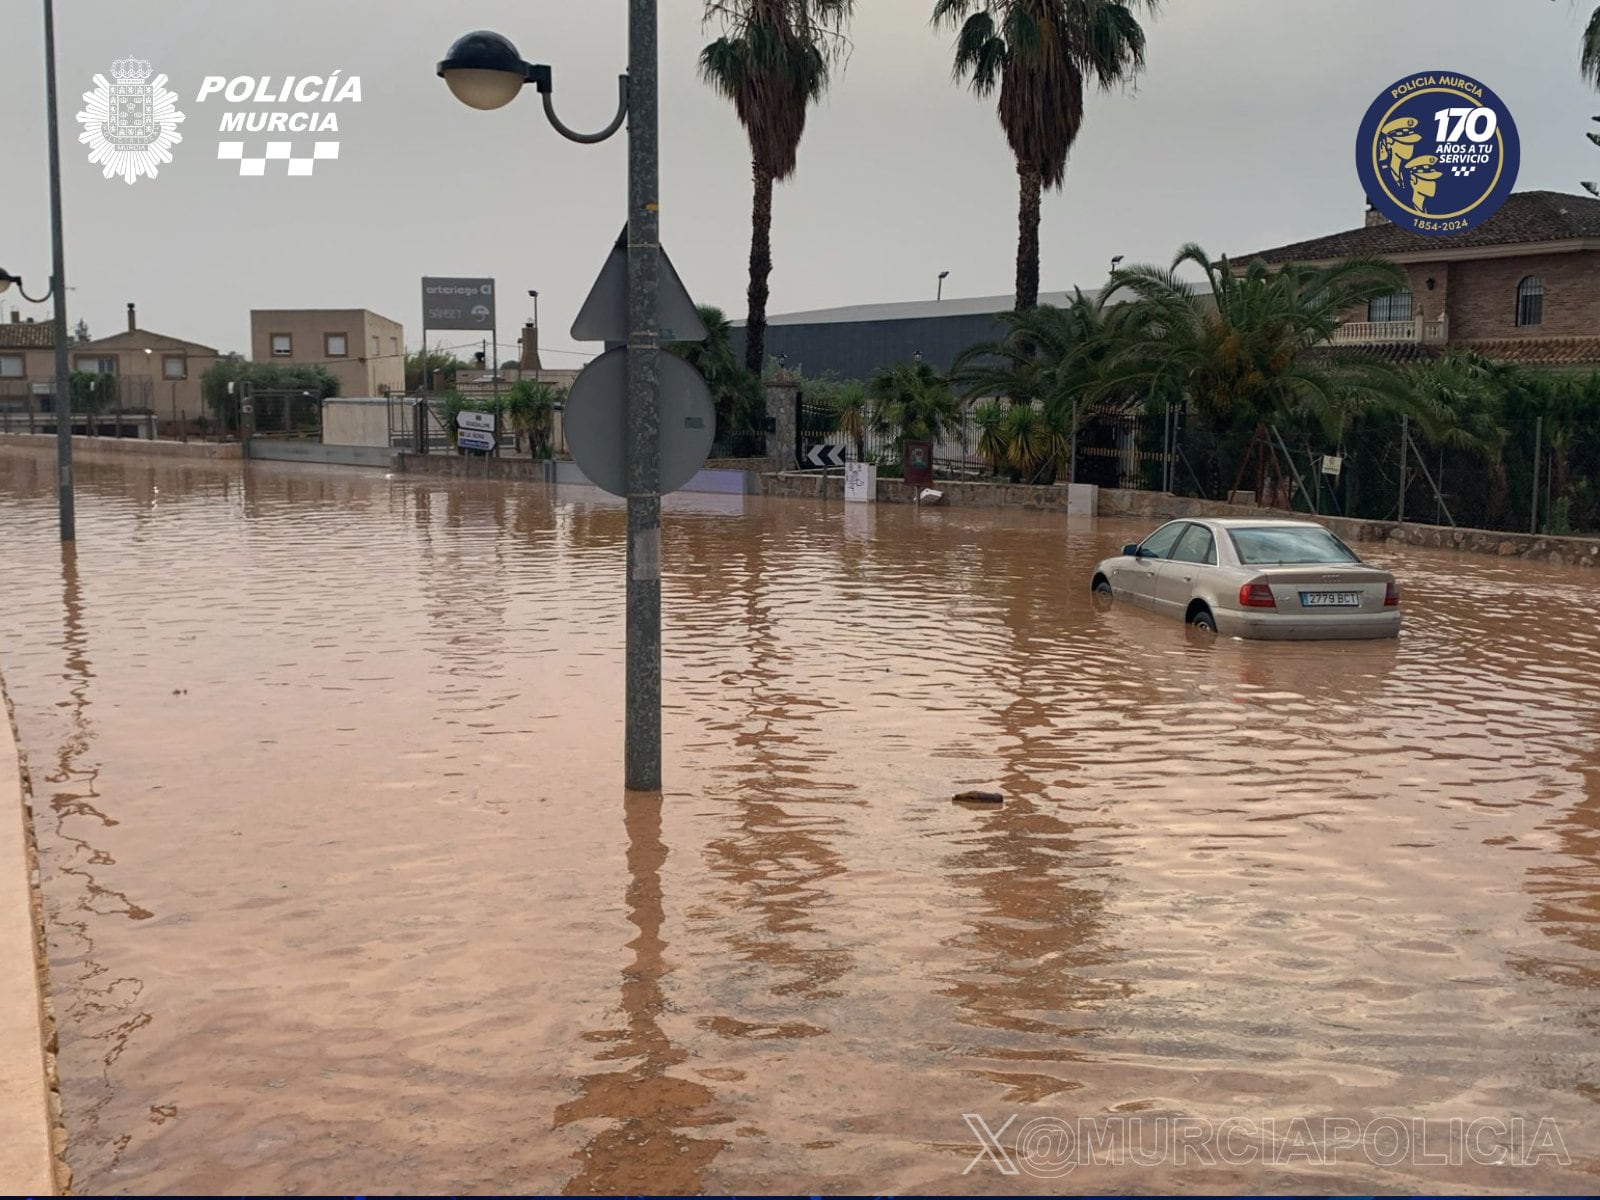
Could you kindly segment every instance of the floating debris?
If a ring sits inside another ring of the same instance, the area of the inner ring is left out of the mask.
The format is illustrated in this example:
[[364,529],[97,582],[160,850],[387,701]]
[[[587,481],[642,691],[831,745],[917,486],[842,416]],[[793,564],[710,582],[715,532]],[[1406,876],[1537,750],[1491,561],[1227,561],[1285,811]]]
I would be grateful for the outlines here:
[[996,806],[1003,803],[1003,795],[997,792],[972,790],[959,793],[953,796],[953,802],[964,804],[987,806]]

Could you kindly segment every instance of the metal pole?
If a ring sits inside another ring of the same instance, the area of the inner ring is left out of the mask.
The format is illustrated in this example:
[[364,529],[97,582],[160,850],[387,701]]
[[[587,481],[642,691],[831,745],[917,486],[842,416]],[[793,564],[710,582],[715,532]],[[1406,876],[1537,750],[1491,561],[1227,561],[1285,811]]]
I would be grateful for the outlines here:
[[1069,484],[1076,484],[1076,478],[1079,399],[1074,396],[1072,410],[1072,421],[1070,445],[1071,460],[1069,470]]
[[1540,465],[1542,438],[1542,415],[1536,418],[1536,425],[1533,452],[1533,477],[1530,501],[1531,502],[1530,533],[1535,535],[1538,530],[1538,500]]
[[659,208],[657,0],[629,0],[629,143],[627,421],[627,512],[625,786],[630,790],[657,791],[661,784],[661,650],[660,603],[661,542],[659,480],[660,432],[658,398],[659,294]]
[[1398,523],[1404,523],[1405,514],[1406,483],[1408,432],[1408,417],[1402,414],[1402,429],[1400,447],[1400,460],[1398,514]]
[[55,303],[54,311],[55,403],[57,447],[58,497],[60,536],[63,542],[75,542],[75,509],[72,467],[70,378],[67,343],[67,286],[65,282],[60,162],[58,132],[56,67],[53,10],[53,0],[43,0],[47,93],[48,155],[53,256],[52,287]]

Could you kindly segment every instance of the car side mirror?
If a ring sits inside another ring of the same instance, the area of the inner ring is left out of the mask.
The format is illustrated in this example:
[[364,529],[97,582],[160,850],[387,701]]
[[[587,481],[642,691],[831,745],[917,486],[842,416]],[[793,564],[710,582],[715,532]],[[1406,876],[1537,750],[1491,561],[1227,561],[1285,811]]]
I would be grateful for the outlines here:
[[1139,557],[1139,545],[1130,543],[1124,545],[1121,552],[1123,556],[1135,557]]

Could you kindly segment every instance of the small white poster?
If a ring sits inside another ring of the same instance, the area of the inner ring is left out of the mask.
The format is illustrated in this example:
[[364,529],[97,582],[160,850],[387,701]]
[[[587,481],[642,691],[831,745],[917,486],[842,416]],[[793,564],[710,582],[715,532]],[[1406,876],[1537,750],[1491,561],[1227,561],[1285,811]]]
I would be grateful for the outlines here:
[[876,478],[877,470],[876,465],[851,461],[845,465],[845,501],[850,502],[876,502]]

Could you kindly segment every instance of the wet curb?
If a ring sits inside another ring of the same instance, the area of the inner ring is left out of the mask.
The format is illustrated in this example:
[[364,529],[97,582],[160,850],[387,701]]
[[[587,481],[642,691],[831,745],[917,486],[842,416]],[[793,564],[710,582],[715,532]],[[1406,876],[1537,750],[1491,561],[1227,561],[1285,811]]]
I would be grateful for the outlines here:
[[0,838],[0,963],[32,965],[33,970],[0,970],[0,1195],[59,1195],[70,1190],[70,1172],[64,1161],[66,1134],[62,1119],[56,1063],[56,1025],[49,997],[49,978],[36,847],[33,834],[30,784],[10,702],[0,678]]

